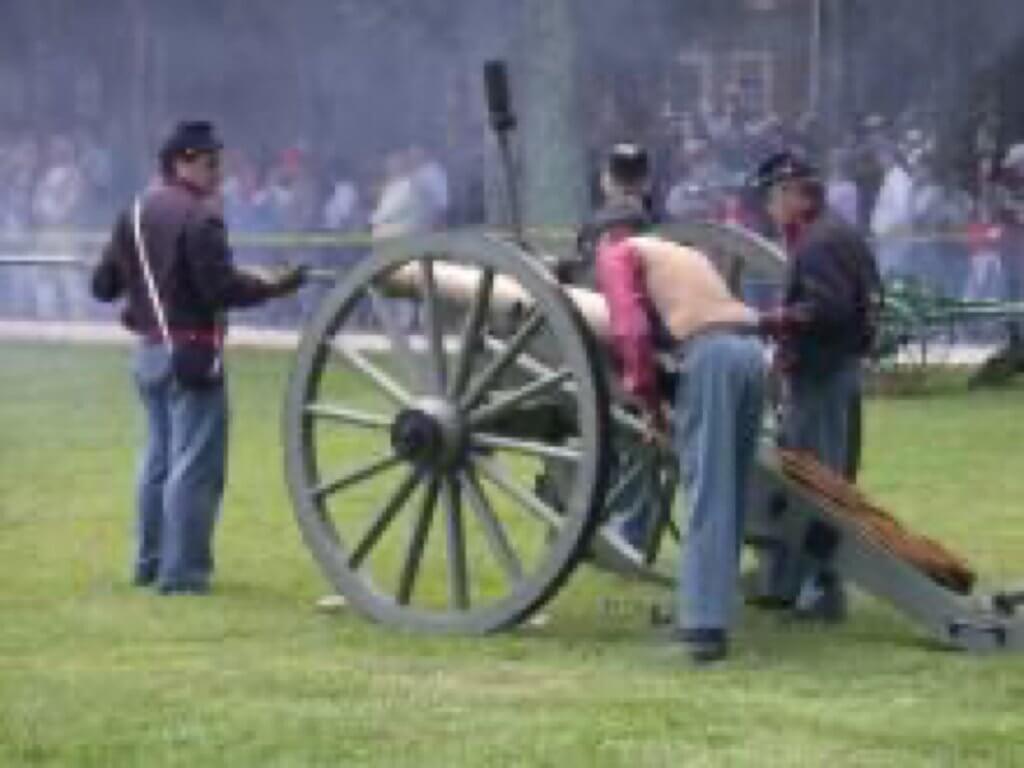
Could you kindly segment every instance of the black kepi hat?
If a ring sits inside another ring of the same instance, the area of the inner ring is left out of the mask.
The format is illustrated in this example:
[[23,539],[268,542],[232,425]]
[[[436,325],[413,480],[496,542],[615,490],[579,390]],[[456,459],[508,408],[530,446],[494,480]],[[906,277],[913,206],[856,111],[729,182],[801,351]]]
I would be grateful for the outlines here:
[[160,158],[166,161],[177,157],[216,151],[223,147],[223,143],[216,134],[213,124],[208,121],[183,121],[178,123],[163,144],[160,151]]
[[821,182],[821,175],[817,168],[805,158],[792,150],[783,150],[773,154],[760,164],[749,181],[751,187],[763,191],[782,181],[793,180],[803,180],[813,182]]
[[621,142],[613,146],[609,151],[606,162],[609,173],[613,179],[622,184],[634,185],[644,181],[648,177],[650,165],[647,150],[636,142]]

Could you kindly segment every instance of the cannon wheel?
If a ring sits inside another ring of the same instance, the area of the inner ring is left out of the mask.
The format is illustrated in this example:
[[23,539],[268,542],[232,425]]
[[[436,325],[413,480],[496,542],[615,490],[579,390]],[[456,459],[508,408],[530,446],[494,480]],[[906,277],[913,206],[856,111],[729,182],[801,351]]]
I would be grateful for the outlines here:
[[[614,463],[607,494],[605,518],[613,517],[620,500],[633,494],[639,484],[647,487],[643,494],[653,506],[640,549],[625,545],[616,534],[614,520],[610,520],[597,531],[593,547],[595,565],[625,577],[667,587],[674,586],[677,568],[673,561],[664,557],[666,534],[677,544],[681,541],[680,531],[673,519],[673,507],[679,492],[679,474],[674,451],[642,446],[640,424],[620,406],[612,409],[613,452],[625,457]],[[708,220],[692,220],[673,223],[658,229],[659,236],[700,250],[710,256],[728,282],[732,291],[739,295],[743,279],[752,278],[767,283],[782,283],[787,266],[785,253],[777,244],[747,229]]]
[[[291,499],[303,537],[328,581],[360,612],[384,624],[413,631],[480,634],[516,625],[551,597],[573,569],[592,534],[603,499],[608,451],[608,396],[594,340],[556,283],[516,245],[478,234],[459,233],[388,242],[339,282],[324,299],[301,338],[286,396],[284,426],[286,470]],[[398,269],[419,268],[422,332],[401,324],[387,285]],[[536,493],[530,482],[545,461],[558,462],[571,476],[565,506],[557,509]],[[547,403],[547,429],[554,413],[558,437],[510,435],[498,422],[516,422],[521,409]],[[461,307],[442,300],[437,275],[454,266],[475,268],[470,300]],[[493,329],[498,287],[513,285],[530,300],[506,313],[500,332]]]

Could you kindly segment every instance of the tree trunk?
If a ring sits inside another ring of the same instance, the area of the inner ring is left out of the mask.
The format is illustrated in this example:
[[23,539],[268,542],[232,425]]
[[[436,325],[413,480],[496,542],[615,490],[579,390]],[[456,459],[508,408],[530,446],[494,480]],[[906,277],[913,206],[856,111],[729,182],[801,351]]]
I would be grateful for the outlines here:
[[586,212],[587,198],[586,157],[582,139],[579,80],[576,64],[577,48],[576,0],[524,0],[523,5],[521,59],[517,68],[521,78],[522,103],[518,109],[524,162],[522,183],[524,220],[528,227],[577,227]]

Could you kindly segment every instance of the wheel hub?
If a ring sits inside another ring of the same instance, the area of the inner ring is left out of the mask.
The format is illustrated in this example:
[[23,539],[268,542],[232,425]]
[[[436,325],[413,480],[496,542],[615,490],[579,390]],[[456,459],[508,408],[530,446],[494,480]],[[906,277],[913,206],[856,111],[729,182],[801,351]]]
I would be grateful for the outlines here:
[[451,405],[443,401],[425,400],[398,413],[391,425],[390,436],[393,449],[398,456],[409,462],[440,468],[445,468],[454,465],[462,455],[465,443],[465,436],[462,421],[457,412]]

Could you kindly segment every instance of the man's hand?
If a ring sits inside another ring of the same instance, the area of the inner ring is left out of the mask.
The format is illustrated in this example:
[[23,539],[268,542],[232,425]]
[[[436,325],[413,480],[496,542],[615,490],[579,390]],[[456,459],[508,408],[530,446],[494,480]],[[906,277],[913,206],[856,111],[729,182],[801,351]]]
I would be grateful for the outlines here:
[[308,275],[308,267],[305,265],[296,265],[287,268],[278,274],[272,280],[275,296],[285,296],[295,292],[306,282]]
[[777,340],[793,334],[799,327],[808,323],[811,318],[803,307],[776,307],[760,314],[758,320],[758,333],[762,336]]

